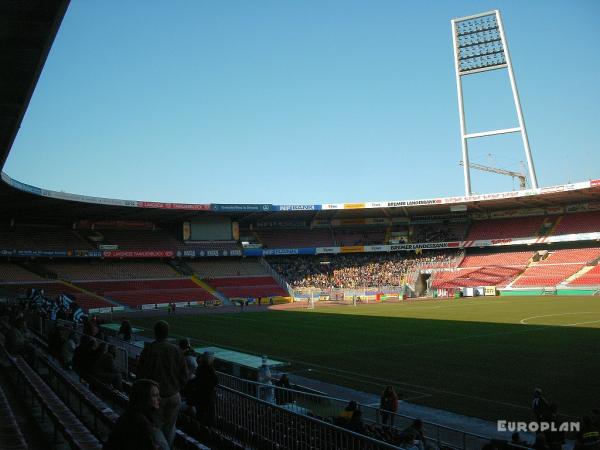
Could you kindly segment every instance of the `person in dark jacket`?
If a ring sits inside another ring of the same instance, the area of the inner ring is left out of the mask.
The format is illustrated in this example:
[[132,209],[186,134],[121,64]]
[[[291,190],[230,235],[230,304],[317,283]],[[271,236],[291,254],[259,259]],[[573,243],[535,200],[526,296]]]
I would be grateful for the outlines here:
[[132,327],[129,321],[127,320],[123,320],[118,331],[117,336],[122,336],[122,340],[126,341],[130,341],[132,337]]
[[139,379],[132,386],[127,409],[118,419],[108,439],[104,445],[102,450],[168,450],[169,447],[163,434],[158,425],[157,415],[160,403],[160,393],[158,384],[151,380]]
[[196,418],[206,426],[212,426],[214,422],[216,398],[215,389],[218,384],[218,378],[215,370],[213,366],[213,358],[212,354],[205,352],[199,359],[195,377],[188,384],[186,388],[186,395],[188,399],[188,403],[196,408]]
[[394,418],[394,414],[396,413],[398,405],[398,397],[392,386],[387,386],[381,396],[380,401],[380,413],[383,425],[386,426],[389,418],[390,425],[388,426],[393,427]]
[[181,397],[180,392],[184,387],[188,378],[187,368],[183,354],[179,348],[168,342],[169,326],[166,321],[157,321],[154,327],[155,341],[146,345],[140,356],[137,369],[137,377],[154,380],[159,384],[161,393],[160,414],[163,432],[170,446],[172,445],[175,435],[175,426],[179,410],[181,406]]

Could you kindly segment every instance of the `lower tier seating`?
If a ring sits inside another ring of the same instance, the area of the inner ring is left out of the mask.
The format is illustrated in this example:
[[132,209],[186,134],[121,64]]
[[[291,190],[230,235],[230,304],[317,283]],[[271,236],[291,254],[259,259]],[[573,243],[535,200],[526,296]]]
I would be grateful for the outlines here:
[[77,283],[80,287],[108,298],[112,300],[129,306],[136,307],[146,304],[213,300],[213,296],[201,287],[189,279],[175,279],[153,280],[105,281],[83,282]]
[[226,277],[207,279],[206,281],[209,285],[229,298],[242,297],[260,297],[283,296],[288,296],[287,292],[270,276],[258,276],[254,277]]

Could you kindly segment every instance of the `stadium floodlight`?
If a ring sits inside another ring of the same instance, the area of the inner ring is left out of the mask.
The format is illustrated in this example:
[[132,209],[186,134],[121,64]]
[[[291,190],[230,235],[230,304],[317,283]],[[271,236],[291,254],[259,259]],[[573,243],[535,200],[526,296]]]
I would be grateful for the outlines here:
[[[500,13],[497,9],[479,14],[458,18],[451,20],[453,39],[456,81],[457,85],[460,122],[465,191],[466,196],[471,196],[470,168],[468,150],[468,140],[471,139],[510,133],[521,133],[522,140],[526,156],[530,181],[533,188],[538,188],[537,180],[516,84]],[[509,75],[515,107],[517,114],[519,126],[514,128],[508,128],[472,133],[467,133],[464,110],[462,86],[462,76],[498,69],[507,69]]]

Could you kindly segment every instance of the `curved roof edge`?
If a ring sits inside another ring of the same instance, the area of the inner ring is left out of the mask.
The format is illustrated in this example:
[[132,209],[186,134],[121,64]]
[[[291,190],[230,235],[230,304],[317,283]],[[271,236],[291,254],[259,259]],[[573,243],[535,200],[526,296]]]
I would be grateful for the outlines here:
[[2,181],[14,188],[27,193],[49,198],[100,205],[173,210],[200,211],[237,212],[301,211],[320,210],[353,210],[383,208],[406,208],[424,206],[447,205],[464,205],[476,202],[492,202],[497,200],[527,198],[573,191],[581,191],[587,189],[600,187],[600,179],[592,180],[569,184],[533,189],[466,196],[443,197],[426,199],[344,203],[306,204],[288,204],[284,205],[266,204],[225,204],[217,203],[203,204],[159,202],[105,198],[54,191],[33,186],[14,179],[2,171],[1,176]]

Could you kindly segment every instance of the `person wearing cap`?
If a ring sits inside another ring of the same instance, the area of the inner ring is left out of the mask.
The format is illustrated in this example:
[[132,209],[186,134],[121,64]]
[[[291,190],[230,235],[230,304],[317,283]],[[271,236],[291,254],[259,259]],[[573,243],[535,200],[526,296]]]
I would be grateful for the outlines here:
[[180,392],[187,382],[188,371],[182,351],[176,346],[168,342],[169,326],[167,322],[160,320],[154,326],[155,341],[146,345],[141,353],[137,369],[137,378],[154,380],[159,384],[161,397],[159,413],[162,423],[162,429],[168,443],[172,447],[175,434],[175,424],[181,404]]

